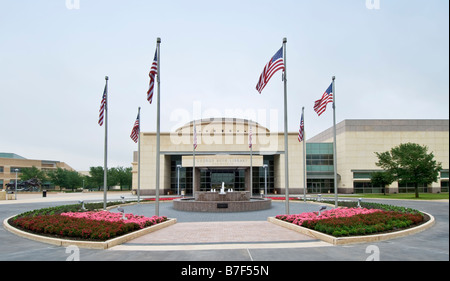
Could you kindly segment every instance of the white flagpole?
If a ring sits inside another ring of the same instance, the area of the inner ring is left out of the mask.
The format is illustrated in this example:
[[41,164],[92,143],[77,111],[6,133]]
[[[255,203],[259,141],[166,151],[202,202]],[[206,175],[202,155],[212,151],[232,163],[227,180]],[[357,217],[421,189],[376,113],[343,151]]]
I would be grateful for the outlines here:
[[140,111],[141,107],[139,107],[138,110],[139,125],[138,136],[138,188],[137,192],[138,196],[138,203],[140,203],[140,174],[141,170],[140,163],[140,156],[141,138],[141,132],[140,128],[141,126],[141,122]]
[[289,214],[289,185],[288,162],[288,140],[287,107],[287,73],[286,52],[286,48],[287,38],[283,38],[283,49],[284,55],[283,53],[284,67],[284,121],[284,135],[285,157],[285,204],[286,214]]
[[252,163],[253,141],[253,137],[252,126],[250,126],[249,136],[250,146],[250,157],[251,155],[250,162],[250,192],[252,198],[253,196],[253,168]]
[[339,207],[338,206],[338,190],[337,185],[338,187],[337,180],[337,151],[336,146],[337,148],[336,141],[336,115],[335,111],[336,108],[335,103],[336,99],[335,86],[335,76],[333,76],[332,79],[332,83],[333,103],[333,127],[334,141],[333,154],[334,178],[334,182],[335,202],[335,208]]
[[303,127],[303,177],[304,191],[303,189],[304,197],[304,202],[306,202],[306,195],[307,181],[306,174],[307,176],[306,169],[306,135],[305,124],[304,107],[302,109]]
[[196,130],[195,121],[194,119],[193,128],[193,162],[192,179],[192,194],[195,199],[195,154],[196,136]]
[[106,85],[105,106],[105,110],[104,108],[105,114],[105,133],[104,154],[104,197],[103,204],[104,210],[106,210],[107,200],[107,149],[108,137],[107,133],[108,123],[108,106],[109,108],[108,99],[108,83],[109,77],[105,76]]
[[155,215],[159,217],[159,199],[160,177],[160,46],[161,40],[158,36],[157,41],[157,62],[158,60],[157,67],[157,140],[156,167],[156,173],[155,200]]

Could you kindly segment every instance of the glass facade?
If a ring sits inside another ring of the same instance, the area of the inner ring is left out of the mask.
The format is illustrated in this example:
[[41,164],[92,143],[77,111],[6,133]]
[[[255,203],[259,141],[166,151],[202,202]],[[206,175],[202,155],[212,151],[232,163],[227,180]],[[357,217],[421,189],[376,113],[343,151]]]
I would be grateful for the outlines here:
[[[265,169],[262,167],[253,167],[253,191],[252,189],[253,194],[260,194],[260,190],[264,190],[265,188]],[[267,172],[267,190],[268,194],[270,194],[274,193],[274,156],[272,155],[265,155],[263,159],[263,164],[268,165]]]
[[[179,167],[179,187],[180,193],[184,190],[186,195],[187,194],[192,194],[192,168],[185,168],[181,167],[180,169]],[[178,194],[178,170],[177,165],[181,166],[182,162],[182,156],[170,156],[171,158],[171,189],[172,193],[177,194]]]
[[200,168],[200,191],[209,191],[213,189],[219,190],[222,186],[222,181],[224,184],[224,189],[232,189],[235,191],[245,191],[245,170],[239,168],[235,169],[208,169]]
[[307,178],[307,193],[334,193],[334,176],[333,143],[306,143],[306,156]]
[[[246,172],[249,173],[249,168],[243,167],[219,168],[210,167],[212,168],[197,168],[200,172],[200,177],[199,181],[200,187],[200,191],[209,191],[212,189],[220,189],[223,181],[226,189],[232,188],[235,191],[245,191]],[[192,194],[192,167],[181,168],[179,170],[179,186],[180,192],[185,189],[185,194]],[[178,155],[174,155],[169,157],[171,158],[171,192],[174,194],[178,194],[178,170],[177,165],[181,165],[182,161],[182,156]],[[253,194],[259,194],[260,190],[265,188],[265,169],[262,167],[253,167]],[[268,164],[267,175],[267,185],[268,193],[273,193],[274,189],[274,159],[273,155],[267,155],[263,157],[263,164]]]

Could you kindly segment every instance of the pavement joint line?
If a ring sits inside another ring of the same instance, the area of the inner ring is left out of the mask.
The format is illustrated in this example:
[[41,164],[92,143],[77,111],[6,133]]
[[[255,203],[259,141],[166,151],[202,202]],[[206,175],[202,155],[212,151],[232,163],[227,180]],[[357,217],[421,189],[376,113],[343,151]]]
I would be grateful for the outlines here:
[[208,245],[229,245],[240,244],[245,245],[268,244],[282,244],[291,243],[301,244],[305,243],[318,242],[323,241],[319,239],[312,239],[314,240],[300,241],[293,241],[295,240],[287,241],[254,241],[232,242],[216,242],[194,243],[139,243],[127,242],[122,245],[129,246],[185,246]]
[[110,251],[192,251],[199,250],[197,251],[214,250],[220,250],[249,249],[277,249],[286,248],[290,249],[295,248],[323,247],[333,247],[332,244],[321,241],[317,242],[293,243],[286,243],[282,244],[278,243],[250,244],[229,244],[187,245],[183,245],[153,246],[149,245],[143,246],[130,246],[126,244],[119,245],[106,250]]

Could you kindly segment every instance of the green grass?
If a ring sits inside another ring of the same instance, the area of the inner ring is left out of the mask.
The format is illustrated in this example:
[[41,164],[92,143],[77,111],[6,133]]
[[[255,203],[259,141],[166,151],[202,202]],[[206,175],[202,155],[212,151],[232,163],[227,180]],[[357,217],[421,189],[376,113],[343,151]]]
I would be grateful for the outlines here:
[[[366,198],[388,199],[398,199],[419,200],[434,200],[449,199],[449,193],[447,192],[445,193],[419,193],[419,198],[415,198],[415,194],[413,193],[388,194],[384,195],[385,194],[360,194],[351,196],[351,197]],[[339,196],[341,197],[345,197],[345,195],[343,196]]]

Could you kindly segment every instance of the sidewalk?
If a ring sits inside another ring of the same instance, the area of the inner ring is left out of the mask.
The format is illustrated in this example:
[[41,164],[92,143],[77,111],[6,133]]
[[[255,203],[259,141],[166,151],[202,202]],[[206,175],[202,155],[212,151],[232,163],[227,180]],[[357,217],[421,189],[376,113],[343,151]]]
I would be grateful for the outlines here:
[[[76,202],[80,200],[91,201],[103,201],[103,197],[104,195],[102,191],[98,192],[74,193],[52,192],[48,192],[44,198],[42,193],[17,193],[17,200],[0,200],[0,205],[15,204],[35,203],[50,202]],[[107,194],[107,201],[117,201],[122,200],[120,196],[124,196],[125,200],[136,199],[138,196],[132,195],[130,191],[108,191]]]

